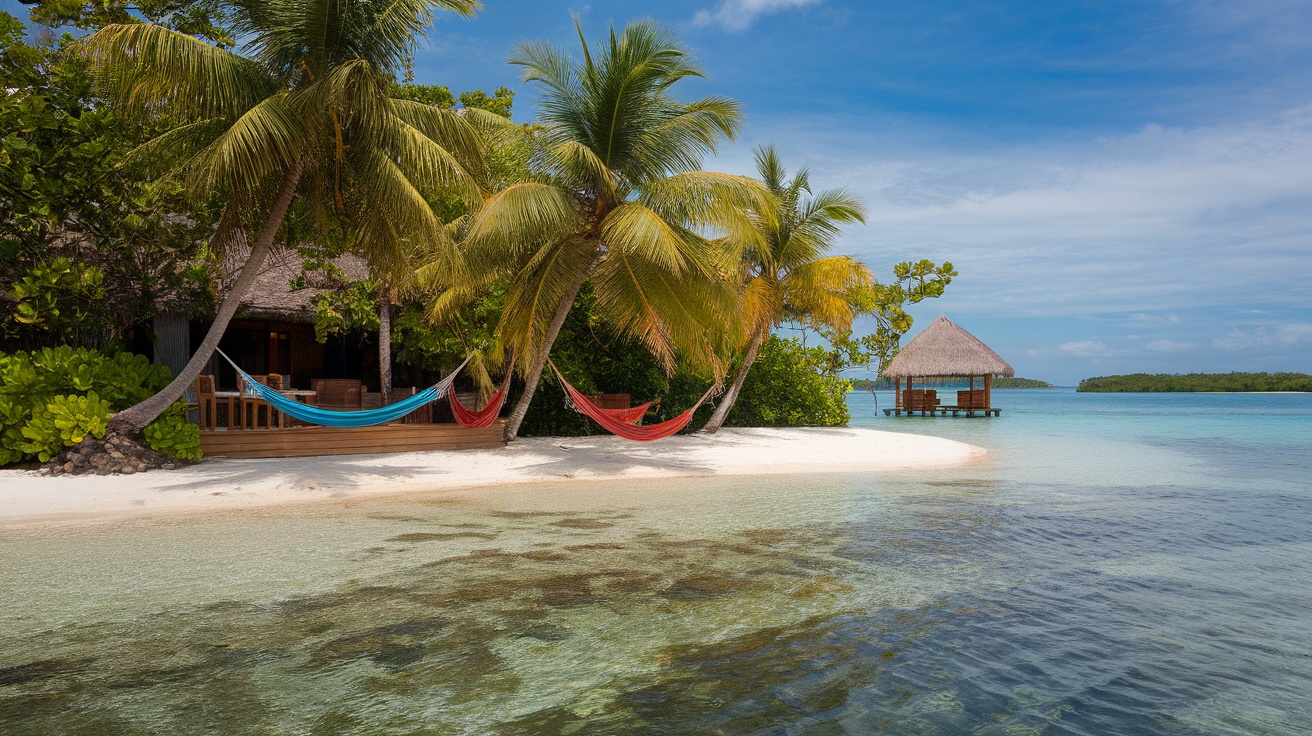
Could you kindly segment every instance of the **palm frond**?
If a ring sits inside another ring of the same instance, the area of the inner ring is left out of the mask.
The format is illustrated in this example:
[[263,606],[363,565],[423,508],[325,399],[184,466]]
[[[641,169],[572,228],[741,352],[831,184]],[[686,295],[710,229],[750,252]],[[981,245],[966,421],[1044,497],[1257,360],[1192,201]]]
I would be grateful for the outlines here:
[[78,42],[78,48],[89,60],[96,78],[108,97],[124,110],[150,117],[170,116],[182,122],[219,118],[235,119],[276,91],[279,85],[259,65],[248,59],[195,38],[157,25],[142,23],[109,25]]
[[707,249],[705,241],[694,234],[673,224],[639,203],[631,202],[622,205],[608,214],[602,224],[600,237],[608,250],[617,251],[636,256],[656,264],[677,278],[699,261],[702,254]]
[[277,94],[265,98],[247,111],[193,158],[188,166],[190,178],[200,188],[229,187],[240,190],[253,190],[290,167],[301,154],[306,139],[302,116],[288,104],[286,95]]
[[789,310],[806,315],[813,321],[839,329],[849,328],[855,312],[851,297],[854,290],[872,285],[874,281],[873,275],[863,263],[849,256],[837,256],[810,261],[792,268],[781,280],[781,285]]

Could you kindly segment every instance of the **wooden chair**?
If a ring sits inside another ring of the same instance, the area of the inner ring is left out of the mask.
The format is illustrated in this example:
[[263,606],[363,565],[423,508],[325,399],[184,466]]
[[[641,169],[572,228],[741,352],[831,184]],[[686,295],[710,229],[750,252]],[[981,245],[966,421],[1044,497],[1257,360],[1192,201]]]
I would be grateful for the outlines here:
[[311,389],[316,392],[317,405],[325,409],[343,411],[356,411],[362,408],[361,403],[362,385],[361,381],[353,379],[312,379]]
[[[268,420],[268,425],[271,429],[276,421],[278,428],[286,427],[286,418],[284,414],[266,403]],[[280,391],[284,390],[288,383],[281,374],[269,374],[264,381],[265,385],[275,390]]]
[[[240,406],[239,423],[241,428],[256,429],[260,428],[260,410],[264,408],[266,417],[265,426],[269,428],[273,427],[275,409],[246,386],[245,382],[239,379]],[[249,376],[264,385],[269,385],[269,375]],[[281,377],[278,377],[279,387],[281,384]]]
[[957,392],[957,405],[961,408],[974,409],[987,408],[985,396],[986,392],[982,390],[961,390]]
[[210,375],[199,375],[196,380],[195,392],[199,415],[198,425],[203,429],[215,431],[217,422],[217,410],[219,406],[225,406],[228,428],[231,428],[233,413],[233,397],[216,397],[215,392],[214,376]]
[[907,389],[904,393],[903,407],[908,410],[917,411],[933,410],[940,404],[936,390],[912,389]]

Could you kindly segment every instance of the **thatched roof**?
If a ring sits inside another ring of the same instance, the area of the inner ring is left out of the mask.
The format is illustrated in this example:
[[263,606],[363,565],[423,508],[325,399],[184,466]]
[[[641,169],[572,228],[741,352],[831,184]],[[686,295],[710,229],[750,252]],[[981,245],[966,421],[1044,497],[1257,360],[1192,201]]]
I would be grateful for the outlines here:
[[921,332],[894,357],[882,374],[888,377],[961,377],[990,375],[1014,377],[1014,368],[975,337],[951,321],[945,315],[941,315]]
[[[238,319],[268,319],[291,322],[315,322],[315,299],[323,290],[312,286],[292,291],[291,282],[303,273],[303,261],[295,252],[271,257],[257,278],[248,295],[243,301],[238,313]],[[335,259],[334,263],[352,280],[367,278],[369,269],[362,259],[349,255]]]

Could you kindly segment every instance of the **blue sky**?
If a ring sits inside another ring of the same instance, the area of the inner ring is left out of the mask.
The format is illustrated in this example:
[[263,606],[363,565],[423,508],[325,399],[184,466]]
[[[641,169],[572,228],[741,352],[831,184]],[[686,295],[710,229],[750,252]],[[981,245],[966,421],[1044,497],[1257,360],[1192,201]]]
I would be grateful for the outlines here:
[[950,259],[961,273],[944,298],[917,307],[918,329],[942,311],[995,348],[1023,375],[1071,385],[1083,377],[1108,373],[1312,369],[1312,35],[1312,3],[1275,0],[1145,0],[1138,2],[846,2],[838,0],[678,0],[660,3],[489,0],[475,20],[442,19],[416,59],[417,81],[446,84],[454,90],[508,86],[517,91],[516,120],[533,117],[533,93],[504,61],[518,40],[543,39],[577,49],[570,12],[578,12],[590,37],[639,17],[653,17],[672,26],[696,54],[710,78],[686,85],[684,95],[724,94],[742,101],[749,116],[746,131],[707,168],[750,174],[752,147],[773,142],[790,167],[809,165],[816,188],[843,186],[861,195],[872,209],[869,225],[848,231],[839,248],[863,258],[881,275],[900,259]]

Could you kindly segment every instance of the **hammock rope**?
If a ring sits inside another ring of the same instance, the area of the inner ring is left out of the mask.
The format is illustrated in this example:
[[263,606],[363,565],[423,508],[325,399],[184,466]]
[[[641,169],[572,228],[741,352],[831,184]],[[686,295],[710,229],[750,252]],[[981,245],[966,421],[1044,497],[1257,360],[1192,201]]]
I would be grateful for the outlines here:
[[[718,382],[706,391],[694,405],[679,415],[667,421],[652,425],[637,425],[617,419],[611,412],[624,410],[606,410],[596,406],[566,380],[549,357],[547,362],[564,387],[568,398],[574,409],[591,418],[612,434],[635,441],[654,441],[674,435],[686,427],[699,407],[709,398],[720,390],[721,386]],[[645,413],[650,403],[640,406]]]
[[356,411],[341,411],[327,410],[301,403],[257,381],[239,367],[230,357],[216,348],[216,352],[226,360],[240,375],[251,392],[277,410],[296,419],[307,423],[335,427],[363,427],[384,424],[397,420],[448,393],[456,376],[468,361],[468,356],[455,371],[437,383],[404,400],[376,409]]

